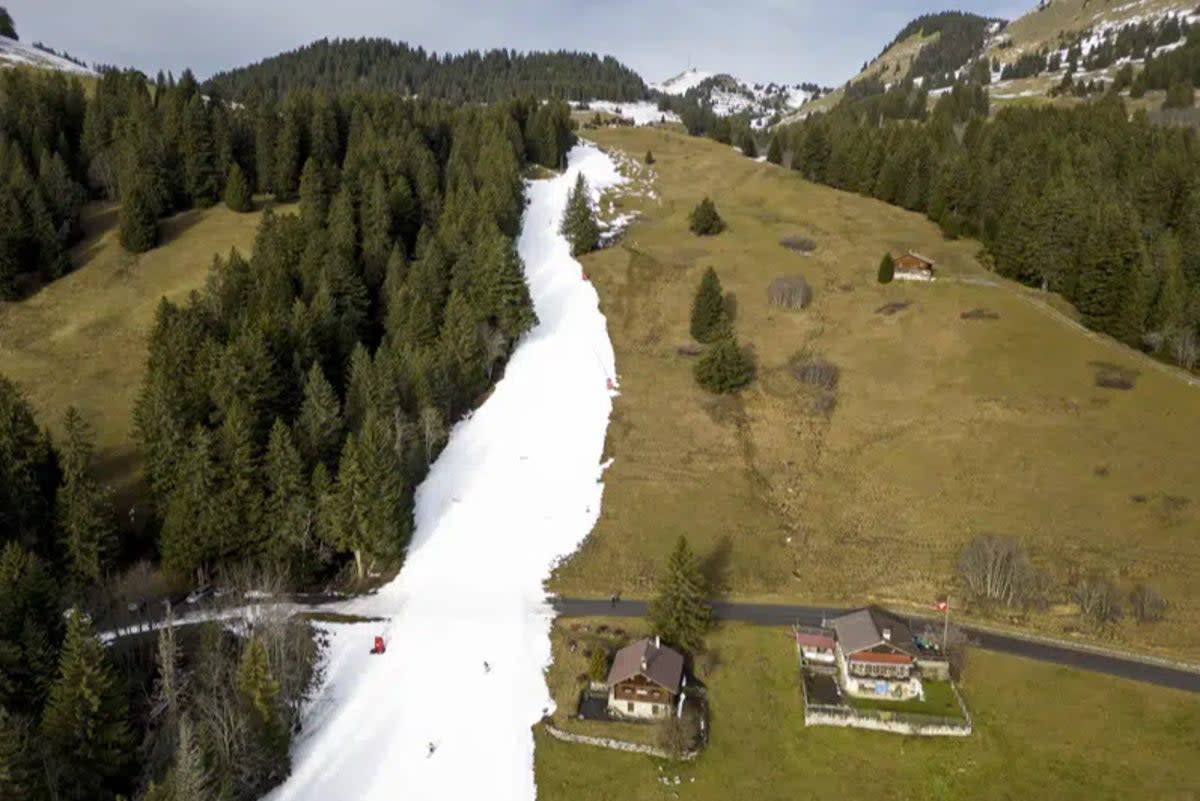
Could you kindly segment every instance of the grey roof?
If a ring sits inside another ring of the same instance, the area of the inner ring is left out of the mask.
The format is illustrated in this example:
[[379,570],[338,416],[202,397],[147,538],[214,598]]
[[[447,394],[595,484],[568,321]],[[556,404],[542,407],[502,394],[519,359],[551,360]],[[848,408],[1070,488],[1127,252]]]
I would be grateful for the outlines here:
[[935,265],[934,260],[930,259],[915,251],[910,250],[906,252],[911,256],[912,256],[930,265],[931,267]]
[[[830,625],[835,631],[843,653],[850,654],[870,649],[885,643],[909,655],[916,656],[917,652],[909,625],[905,620],[882,609],[873,606],[853,611],[830,621]],[[890,629],[890,639],[884,639],[884,629]]]
[[682,682],[684,660],[682,654],[668,647],[656,645],[654,641],[649,639],[642,639],[618,651],[615,657],[608,676],[608,684],[613,685],[633,678],[639,675],[675,694],[679,691]]

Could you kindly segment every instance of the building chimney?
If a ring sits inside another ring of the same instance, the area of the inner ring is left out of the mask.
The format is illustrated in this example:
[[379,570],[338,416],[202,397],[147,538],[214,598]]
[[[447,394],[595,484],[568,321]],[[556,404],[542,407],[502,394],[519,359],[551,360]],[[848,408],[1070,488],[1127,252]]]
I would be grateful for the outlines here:
[[890,643],[892,635],[892,631],[890,627],[886,627],[882,629],[882,635],[884,640]]
[[641,670],[643,673],[647,671],[648,665],[647,660],[643,657],[641,661]]

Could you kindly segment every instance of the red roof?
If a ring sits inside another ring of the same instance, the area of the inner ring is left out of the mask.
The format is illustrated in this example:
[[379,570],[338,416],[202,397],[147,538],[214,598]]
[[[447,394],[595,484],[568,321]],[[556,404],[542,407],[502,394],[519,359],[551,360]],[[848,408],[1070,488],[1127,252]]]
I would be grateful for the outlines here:
[[894,653],[868,652],[860,652],[850,656],[850,661],[857,662],[880,664],[912,664],[912,659],[909,655]]
[[834,648],[834,642],[831,637],[824,635],[801,632],[797,632],[795,636],[797,645],[801,647],[819,648],[831,650]]

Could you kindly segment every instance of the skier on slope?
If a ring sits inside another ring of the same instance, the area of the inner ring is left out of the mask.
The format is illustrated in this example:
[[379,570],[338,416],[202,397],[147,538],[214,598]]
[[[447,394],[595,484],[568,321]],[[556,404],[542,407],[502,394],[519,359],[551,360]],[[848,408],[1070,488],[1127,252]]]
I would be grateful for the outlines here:
[[487,661],[483,661],[483,666],[485,673],[490,673],[491,668],[489,663]]
[[432,757],[437,747],[435,743],[431,741],[428,744],[428,749],[427,758]]

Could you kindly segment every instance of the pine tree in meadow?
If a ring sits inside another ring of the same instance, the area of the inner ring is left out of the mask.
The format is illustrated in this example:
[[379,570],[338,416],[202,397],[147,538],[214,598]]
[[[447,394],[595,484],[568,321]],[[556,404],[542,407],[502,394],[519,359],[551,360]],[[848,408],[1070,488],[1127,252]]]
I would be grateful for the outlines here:
[[242,168],[235,162],[230,166],[225,185],[224,198],[225,204],[230,210],[243,213],[251,211],[253,206],[250,188]]
[[58,529],[60,549],[67,567],[70,583],[77,593],[100,579],[115,549],[115,528],[112,512],[104,493],[92,475],[94,437],[89,427],[74,407],[69,407],[64,416],[63,426],[65,434],[61,447],[61,463],[64,477],[57,494]]
[[600,236],[599,228],[591,204],[589,192],[584,174],[580,173],[574,186],[569,195],[560,231],[570,242],[572,256],[576,257],[594,250],[599,246]]
[[691,232],[699,236],[707,236],[720,234],[725,228],[725,224],[718,213],[714,203],[706,196],[695,208],[691,213],[689,219],[689,228]]
[[878,271],[878,283],[883,284],[889,283],[894,279],[895,265],[894,260],[890,253],[885,253],[881,260]]
[[644,161],[645,165],[653,165],[655,162],[655,158],[651,150],[647,150]]
[[694,371],[697,382],[708,391],[719,394],[736,392],[751,383],[755,374],[755,364],[751,357],[741,349],[735,337],[730,333],[715,343],[696,364]]
[[706,598],[705,583],[697,562],[686,537],[680,536],[657,585],[655,599],[650,603],[649,615],[655,631],[667,643],[692,651],[703,649],[705,634],[711,621],[711,609]]
[[52,686],[42,718],[41,735],[55,797],[66,799],[110,799],[132,756],[134,742],[129,725],[128,702],[104,647],[95,636],[85,615],[77,611],[69,616],[57,679]]
[[692,337],[701,343],[711,343],[726,335],[730,329],[730,324],[719,279],[714,269],[710,266],[704,274],[693,301],[690,328]]
[[152,185],[150,176],[143,170],[135,167],[131,169],[121,187],[121,204],[119,218],[119,239],[122,246],[131,253],[142,253],[155,247],[158,242],[158,223],[159,209],[156,192]]

